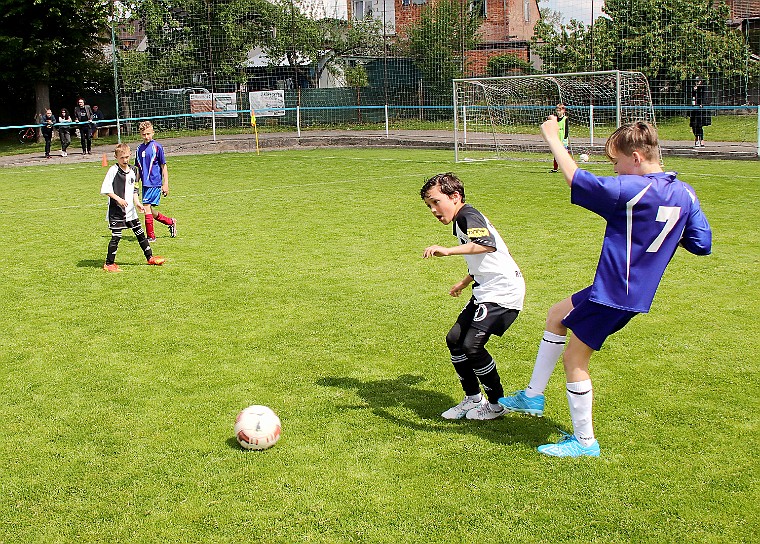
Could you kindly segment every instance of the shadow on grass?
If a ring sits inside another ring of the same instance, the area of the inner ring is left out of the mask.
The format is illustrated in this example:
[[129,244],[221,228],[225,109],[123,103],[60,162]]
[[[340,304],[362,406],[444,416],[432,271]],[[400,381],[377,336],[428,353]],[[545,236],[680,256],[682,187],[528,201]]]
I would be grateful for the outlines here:
[[[546,443],[551,435],[555,434],[558,427],[552,420],[545,418],[535,418],[513,413],[492,421],[452,420],[444,420],[439,414],[459,401],[439,392],[414,387],[425,379],[420,376],[405,374],[397,378],[365,381],[346,377],[328,377],[317,380],[317,385],[355,391],[367,403],[374,414],[400,426],[420,431],[442,433],[474,434],[498,444],[525,444],[533,447]],[[395,413],[394,408],[402,408],[412,411],[418,416],[418,420],[401,417]],[[362,409],[366,407],[351,405],[341,406],[337,409]]]
[[103,268],[104,259],[102,258],[100,259],[87,259],[79,261],[76,266],[80,268]]

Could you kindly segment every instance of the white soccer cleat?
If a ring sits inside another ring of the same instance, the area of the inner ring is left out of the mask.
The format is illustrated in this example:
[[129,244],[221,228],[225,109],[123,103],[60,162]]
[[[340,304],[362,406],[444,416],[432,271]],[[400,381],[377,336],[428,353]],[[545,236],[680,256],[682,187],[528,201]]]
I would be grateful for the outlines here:
[[487,401],[484,402],[478,407],[467,412],[466,418],[472,420],[490,420],[495,419],[503,415],[508,412],[499,404],[493,405]]
[[469,411],[476,409],[484,403],[487,404],[486,398],[483,398],[479,401],[473,401],[466,396],[459,404],[445,411],[441,415],[443,418],[452,420],[465,418]]

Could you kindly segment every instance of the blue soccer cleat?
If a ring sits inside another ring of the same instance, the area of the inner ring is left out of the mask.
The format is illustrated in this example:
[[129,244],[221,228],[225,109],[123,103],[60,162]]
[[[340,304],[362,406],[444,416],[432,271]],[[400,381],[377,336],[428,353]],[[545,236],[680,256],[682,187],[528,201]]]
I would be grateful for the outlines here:
[[524,390],[520,390],[507,397],[498,398],[498,403],[504,407],[509,412],[514,412],[527,414],[532,416],[543,417],[545,398],[543,394],[535,397],[527,397]]
[[549,456],[558,457],[570,457],[575,458],[583,456],[600,457],[600,447],[598,442],[595,438],[591,445],[585,446],[574,436],[563,432],[563,436],[561,440],[555,444],[546,444],[538,447],[537,450],[541,453]]

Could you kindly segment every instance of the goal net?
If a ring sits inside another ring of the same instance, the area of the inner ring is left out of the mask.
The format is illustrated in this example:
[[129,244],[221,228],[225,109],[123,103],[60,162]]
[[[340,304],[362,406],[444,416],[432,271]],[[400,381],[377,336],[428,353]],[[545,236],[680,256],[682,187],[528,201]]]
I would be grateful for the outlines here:
[[494,159],[544,159],[535,154],[548,154],[548,148],[540,136],[540,125],[561,103],[565,105],[569,124],[569,150],[577,159],[580,154],[587,154],[591,160],[603,156],[605,140],[618,126],[641,119],[655,124],[654,110],[647,79],[642,73],[627,71],[588,72],[483,78],[454,79],[453,86],[455,148],[455,161]]

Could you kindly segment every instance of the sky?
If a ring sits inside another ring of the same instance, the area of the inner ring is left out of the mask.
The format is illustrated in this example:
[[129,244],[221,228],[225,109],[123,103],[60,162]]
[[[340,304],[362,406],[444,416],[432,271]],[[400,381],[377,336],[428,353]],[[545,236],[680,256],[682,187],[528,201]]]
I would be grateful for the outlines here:
[[592,2],[595,17],[599,17],[602,13],[603,0],[574,0],[539,0],[539,8],[547,7],[560,13],[566,24],[571,19],[577,19],[587,24],[591,21]]

